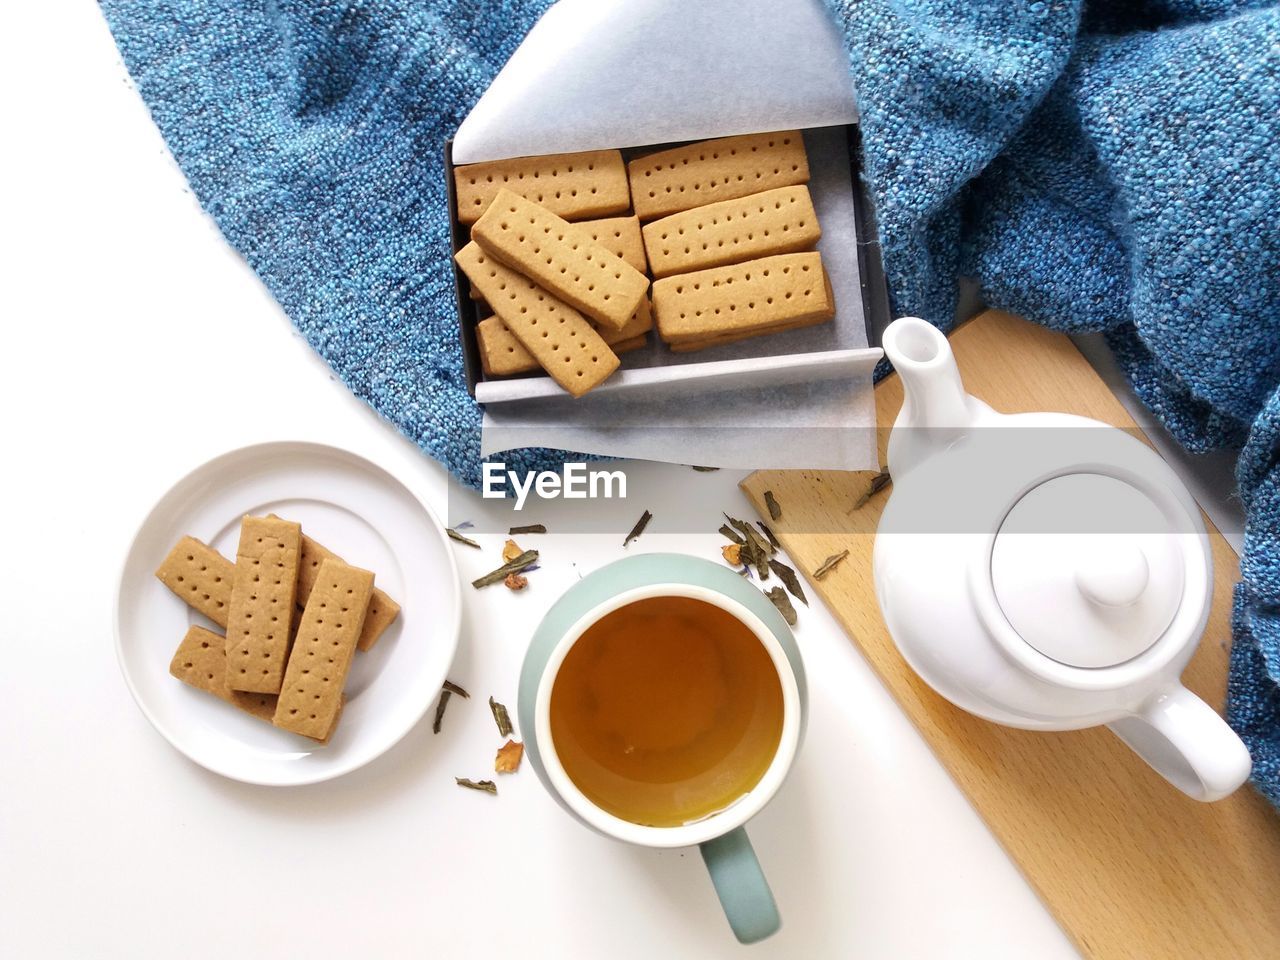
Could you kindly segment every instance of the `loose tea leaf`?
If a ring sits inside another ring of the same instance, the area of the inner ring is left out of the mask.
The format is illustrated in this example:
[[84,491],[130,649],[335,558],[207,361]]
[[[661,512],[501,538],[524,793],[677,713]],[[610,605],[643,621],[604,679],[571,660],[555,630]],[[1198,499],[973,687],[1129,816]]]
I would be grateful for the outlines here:
[[782,615],[785,621],[791,626],[795,626],[798,618],[796,612],[789,599],[785,590],[780,586],[776,586],[764,592]]
[[522,591],[528,584],[528,579],[521,574],[515,573],[510,573],[504,580],[504,585],[514,592]]
[[433,734],[439,734],[442,727],[442,722],[448,702],[453,692],[446,688],[441,693],[437,704],[432,726]]
[[746,543],[737,546],[739,561],[749,567],[754,567],[760,579],[767,579],[769,575],[768,558],[765,551],[750,543]]
[[524,552],[520,546],[513,540],[507,539],[504,544],[502,551],[502,557],[505,562],[510,562],[520,555]]
[[756,525],[763,531],[774,551],[781,549],[781,545],[769,526],[762,521],[756,521]]
[[769,579],[770,573],[770,569],[768,563],[768,559],[764,552],[759,550],[754,551],[753,562],[757,575],[761,581]]
[[503,746],[498,749],[495,760],[495,773],[506,773],[515,772],[518,768],[522,759],[524,750],[523,744],[509,739]]
[[771,556],[775,551],[772,546],[750,523],[723,514],[731,526],[740,533],[756,552],[764,558]]
[[854,503],[849,512],[851,513],[865,506],[872,496],[876,494],[891,482],[891,476],[887,470],[883,470],[872,479],[867,489]]
[[751,524],[724,514],[730,525],[743,536],[749,549],[744,553],[743,562],[754,566],[758,576],[762,581],[769,578],[768,558],[773,554],[774,550],[767,540],[761,536]]
[[443,689],[459,696],[465,699],[469,699],[470,695],[465,689],[449,680],[445,680],[443,684]]
[[504,581],[509,574],[521,572],[536,563],[539,555],[537,550],[527,550],[516,558],[496,569],[472,581],[472,585],[477,589]]
[[473,540],[463,535],[453,528],[446,528],[446,532],[449,538],[457,542],[479,549],[481,549],[481,545]]
[[719,470],[722,468],[705,466],[693,465],[692,470],[699,472],[714,472]]
[[820,580],[822,579],[844,560],[848,557],[850,550],[846,549],[838,553],[829,556],[823,563],[814,573],[814,578]]
[[493,781],[487,780],[474,781],[468,778],[463,778],[455,777],[455,781],[457,785],[470,789],[489,793],[494,795],[498,794],[496,785]]
[[742,545],[747,542],[736,532],[726,524],[720,526],[719,531],[721,534],[738,545]]
[[624,549],[631,542],[639,538],[652,518],[652,514],[649,510],[645,510],[640,517],[630,532],[624,540]]
[[770,567],[783,583],[789,592],[807,606],[807,600],[795,570],[789,566],[772,558],[769,562]]
[[734,566],[740,566],[743,562],[741,558],[742,545],[733,543],[722,546],[722,555],[726,562]]
[[752,533],[749,526],[742,521],[732,517],[726,513],[722,513],[729,525],[734,529],[749,542],[752,538]]
[[500,736],[507,737],[514,731],[508,714],[507,708],[502,703],[498,702],[491,696],[489,699],[489,704],[499,731]]
[[545,534],[548,530],[543,523],[512,527],[508,530],[510,536],[526,534]]
[[777,521],[781,519],[782,513],[782,509],[771,490],[766,490],[763,495],[765,503],[769,511],[772,520]]

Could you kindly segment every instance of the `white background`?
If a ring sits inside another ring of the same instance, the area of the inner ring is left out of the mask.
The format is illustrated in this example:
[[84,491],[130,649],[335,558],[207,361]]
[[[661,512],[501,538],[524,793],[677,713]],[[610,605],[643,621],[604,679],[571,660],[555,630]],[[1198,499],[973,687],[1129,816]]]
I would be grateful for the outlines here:
[[[3,548],[0,552],[0,955],[9,956],[467,956],[482,947],[494,957],[739,957],[696,851],[653,852],[602,839],[570,820],[544,793],[530,768],[501,778],[498,798],[456,788],[454,775],[484,776],[498,741],[484,699],[491,694],[512,706],[524,642],[546,606],[581,573],[621,556],[621,535],[645,506],[659,516],[633,549],[716,554],[717,508],[748,514],[734,475],[647,464],[633,470],[630,501],[571,505],[600,513],[616,535],[563,534],[539,538],[545,559],[524,595],[464,588],[463,636],[451,677],[473,691],[471,702],[453,700],[439,737],[426,721],[380,760],[336,782],[298,789],[255,788],[225,780],[188,762],[154,732],[130,698],[115,661],[110,617],[117,570],[134,529],[154,501],[186,470],[225,449],[264,439],[301,438],[347,445],[407,477],[444,515],[445,474],[338,384],[199,209],[130,84],[94,4],[12,4],[0,43],[6,145],[0,154],[2,310]],[[902,957],[1063,958],[1076,956],[1063,935],[829,615],[817,604],[800,612],[799,638],[812,682],[810,732],[792,777],[750,830],[785,919],[782,933],[748,952],[756,957]],[[706,533],[663,533],[662,506],[690,489],[707,502]],[[268,376],[291,401],[263,421],[243,385]],[[484,554],[457,548],[467,580],[494,565],[501,537],[487,536]],[[564,505],[516,520],[556,522]],[[502,508],[475,499],[475,516]]]

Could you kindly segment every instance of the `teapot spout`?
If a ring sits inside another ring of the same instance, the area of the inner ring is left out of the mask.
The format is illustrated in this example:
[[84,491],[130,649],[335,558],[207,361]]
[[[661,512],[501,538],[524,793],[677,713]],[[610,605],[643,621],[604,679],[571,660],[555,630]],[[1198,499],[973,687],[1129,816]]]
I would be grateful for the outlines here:
[[959,371],[949,342],[937,328],[920,318],[903,317],[890,324],[883,333],[882,346],[903,384],[904,400],[889,441],[889,467],[896,477],[933,449],[946,446],[948,437],[972,425],[989,407],[965,392]]

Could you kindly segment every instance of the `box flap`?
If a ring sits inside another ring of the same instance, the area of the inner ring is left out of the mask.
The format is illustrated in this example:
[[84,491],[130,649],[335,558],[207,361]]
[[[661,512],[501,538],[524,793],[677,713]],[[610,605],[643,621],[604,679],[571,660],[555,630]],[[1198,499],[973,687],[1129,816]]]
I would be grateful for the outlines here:
[[837,28],[820,0],[560,0],[540,19],[460,127],[452,143],[455,164],[511,157],[672,142],[771,130],[834,126],[856,122],[857,116],[846,51]]

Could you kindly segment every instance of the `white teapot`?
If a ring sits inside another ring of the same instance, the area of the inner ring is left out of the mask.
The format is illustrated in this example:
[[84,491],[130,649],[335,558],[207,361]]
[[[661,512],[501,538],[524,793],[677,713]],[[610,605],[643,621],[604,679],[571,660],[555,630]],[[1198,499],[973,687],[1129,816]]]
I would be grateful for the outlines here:
[[1247,779],[1251,765],[1247,748],[1218,714],[1179,682],[1207,620],[1212,591],[1211,555],[1198,508],[1172,469],[1139,438],[1098,421],[1059,413],[1001,414],[965,392],[949,343],[936,328],[917,318],[901,318],[886,328],[882,345],[903,383],[905,399],[887,445],[893,491],[881,517],[874,549],[875,586],[885,624],[906,661],[935,691],[958,706],[994,722],[1027,729],[1066,730],[1105,724],[1168,781],[1199,801],[1226,797]]

